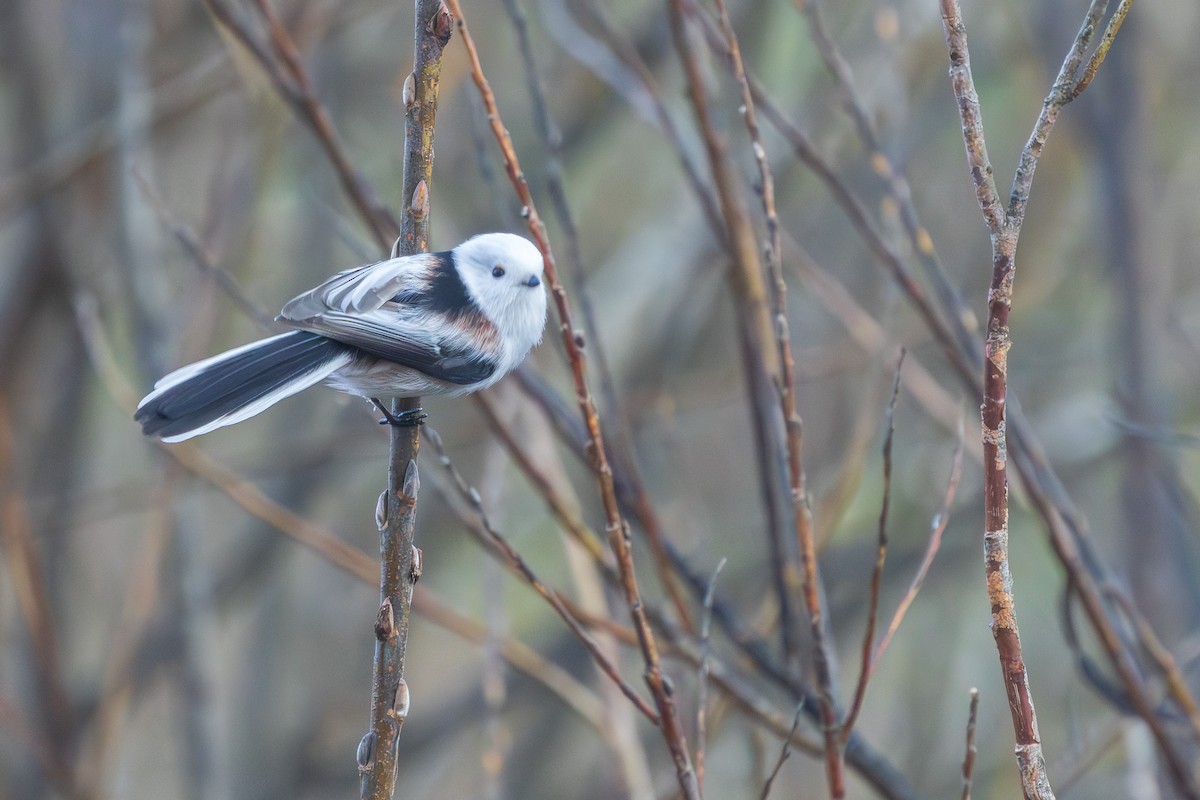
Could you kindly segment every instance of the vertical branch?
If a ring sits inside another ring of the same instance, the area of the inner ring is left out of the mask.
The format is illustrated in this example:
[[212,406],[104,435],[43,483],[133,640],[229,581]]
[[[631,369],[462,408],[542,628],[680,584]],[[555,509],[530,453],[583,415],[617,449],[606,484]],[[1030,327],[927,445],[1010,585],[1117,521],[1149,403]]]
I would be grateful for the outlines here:
[[993,255],[992,279],[988,299],[982,415],[984,462],[984,537],[986,584],[991,607],[993,633],[1001,665],[1016,741],[1016,754],[1022,789],[1026,799],[1055,797],[1048,778],[1036,720],[1036,715],[1017,624],[1013,583],[1008,556],[1008,496],[1005,406],[1007,387],[1007,355],[1011,345],[1008,321],[1015,273],[1015,252],[1020,226],[1011,224],[999,197],[987,154],[980,108],[971,72],[965,27],[956,0],[940,0],[950,62],[951,85],[958,104],[970,173],[982,213],[991,235]]
[[[379,520],[381,531],[380,607],[375,627],[376,640],[371,701],[371,727],[359,746],[360,797],[385,800],[393,796],[396,779],[398,739],[408,708],[408,689],[403,679],[413,587],[420,574],[419,552],[414,546],[416,500],[420,484],[416,460],[419,448],[419,428],[391,426],[387,497],[380,503],[385,515]],[[394,248],[398,256],[428,251],[434,130],[443,51],[452,34],[452,20],[442,0],[414,0],[415,14],[414,70],[404,84],[405,124],[403,209],[400,236]],[[392,401],[393,415],[419,408],[419,397]]]
[[977,753],[976,740],[976,731],[979,696],[978,688],[971,688],[970,695],[969,712],[965,738],[966,742],[965,753],[961,771],[962,779],[962,800],[970,800],[973,775]]
[[510,136],[500,116],[494,94],[483,70],[476,47],[457,0],[447,0],[460,31],[470,65],[471,76],[485,105],[489,125],[500,148],[508,177],[523,207],[530,231],[543,256],[546,280],[560,320],[559,330],[568,358],[580,411],[587,433],[590,461],[597,478],[610,546],[616,558],[623,593],[630,611],[645,666],[644,677],[660,716],[659,726],[672,757],[680,787],[686,800],[698,799],[700,794],[683,726],[668,680],[662,671],[657,640],[651,628],[636,578],[628,524],[623,517],[594,399],[587,381],[583,334],[575,327],[565,290],[559,279],[555,260]]
[[[1107,10],[1107,0],[1093,0],[1021,154],[1006,209],[1001,203],[987,158],[981,114],[970,68],[966,33],[957,0],[940,0],[950,62],[951,83],[959,109],[970,171],[984,218],[991,235],[993,264],[988,300],[982,416],[984,459],[984,473],[986,581],[992,608],[992,627],[1003,672],[1016,739],[1016,754],[1023,792],[1027,798],[1052,798],[1016,621],[1012,578],[1008,556],[1009,523],[1007,465],[1007,359],[1011,343],[1009,316],[1012,307],[1017,245],[1036,166],[1052,129],[1063,107],[1085,89],[1103,60],[1131,4],[1121,2],[1080,78],[1079,72],[1095,32]],[[1127,658],[1105,638],[1105,644],[1130,690],[1131,702],[1151,727],[1177,784],[1187,797],[1198,796],[1188,768],[1155,720],[1136,677],[1128,674]],[[1098,614],[1092,591],[1079,586],[1090,615]]]

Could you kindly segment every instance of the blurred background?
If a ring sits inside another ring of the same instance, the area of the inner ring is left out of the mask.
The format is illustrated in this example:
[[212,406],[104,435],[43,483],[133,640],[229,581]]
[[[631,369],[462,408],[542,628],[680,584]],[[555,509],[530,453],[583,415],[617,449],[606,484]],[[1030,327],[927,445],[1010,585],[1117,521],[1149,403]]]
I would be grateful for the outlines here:
[[[262,335],[285,300],[337,271],[381,255],[296,95],[287,101],[263,63],[300,85],[269,42],[268,10],[293,42],[299,66],[349,162],[385,206],[399,209],[404,80],[412,66],[412,5],[388,0],[229,2],[233,28],[192,0],[8,0],[0,8],[0,793],[13,798],[320,798],[356,791],[355,747],[367,727],[377,602],[375,501],[386,480],[387,437],[364,402],[319,388],[190,444],[164,447],[142,437],[130,414],[137,399],[166,371]],[[948,520],[930,573],[872,677],[855,732],[888,769],[871,779],[852,764],[848,796],[960,797],[969,689],[980,688],[974,797],[1013,797],[1019,791],[983,576],[978,400],[869,240],[896,254],[940,313],[979,340],[990,272],[990,247],[967,172],[937,3],[877,0],[820,4],[823,40],[809,11],[787,0],[728,3],[748,69],[829,169],[828,181],[796,157],[795,142],[763,120],[763,140],[775,177],[806,469],[817,533],[839,703],[848,706],[857,678],[884,483],[881,444],[899,347],[908,349],[896,411],[879,638],[912,581],[938,522]],[[589,305],[590,372],[619,477],[651,511],[631,515],[639,577],[649,604],[677,629],[663,634],[664,659],[694,748],[698,704],[706,708],[705,794],[715,798],[758,798],[781,755],[781,738],[743,698],[790,724],[799,700],[716,621],[711,656],[747,693],[699,685],[695,631],[701,627],[703,588],[717,569],[715,602],[764,647],[769,663],[786,664],[764,486],[743,369],[735,299],[705,153],[663,3],[520,0],[529,46],[522,48],[510,3],[468,2],[464,8],[577,310]],[[1197,522],[1200,344],[1200,101],[1200,6],[1173,0],[1136,5],[1091,88],[1062,113],[1037,172],[1019,251],[1009,382],[1095,556],[1098,580],[1132,598],[1194,690],[1200,642]],[[480,520],[455,475],[477,489],[487,516],[545,581],[577,604],[629,683],[644,692],[640,654],[623,640],[629,612],[561,521],[564,514],[603,537],[604,516],[576,434],[574,392],[553,317],[524,374],[473,400],[425,401],[454,473],[424,444],[417,540],[425,555],[406,672],[413,705],[399,744],[401,797],[673,797],[679,790],[663,739],[604,678],[558,616],[478,540]],[[1084,616],[1072,608],[1042,517],[1013,485],[1012,562],[1021,632],[1051,778],[1061,797],[1179,797],[1145,724],[1123,708],[1118,683]],[[964,2],[994,173],[1005,198],[1019,154],[1087,7],[1082,2]],[[433,247],[443,250],[480,231],[525,229],[456,37],[445,53],[432,192]],[[764,221],[738,87],[695,16],[688,23],[712,116],[759,234]],[[1193,761],[1198,727],[1166,694],[1155,661],[1130,644],[1179,754]],[[827,797],[821,758],[797,750],[780,768],[771,797]],[[673,552],[677,603],[668,596],[643,534],[654,519]],[[847,104],[856,105],[902,183],[884,182]],[[354,548],[345,562],[294,540],[302,532]],[[962,425],[961,477],[948,516],[942,513]],[[818,40],[838,47],[849,85],[826,68]],[[943,269],[942,287],[916,245],[927,230]],[[1113,605],[1114,626],[1134,642],[1136,614]],[[830,183],[855,199],[868,228],[854,225]],[[577,236],[553,200],[561,185]]]

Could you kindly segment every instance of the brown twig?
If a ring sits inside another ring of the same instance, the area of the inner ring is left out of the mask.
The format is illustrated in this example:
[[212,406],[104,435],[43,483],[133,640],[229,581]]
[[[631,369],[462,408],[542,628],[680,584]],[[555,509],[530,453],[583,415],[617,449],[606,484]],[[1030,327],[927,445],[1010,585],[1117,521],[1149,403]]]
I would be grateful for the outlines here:
[[573,324],[569,302],[558,276],[554,258],[510,137],[503,123],[492,91],[483,71],[476,48],[457,0],[448,0],[467,52],[472,77],[488,111],[489,124],[501,150],[507,173],[526,214],[530,230],[543,256],[546,278],[559,315],[561,336],[567,353],[582,417],[587,427],[593,464],[605,513],[607,534],[620,571],[625,599],[630,609],[646,668],[645,679],[652,694],[661,719],[661,730],[671,753],[680,787],[688,800],[700,797],[689,750],[674,699],[661,669],[657,643],[646,616],[636,578],[627,525],[618,504],[598,414],[586,378],[582,335]]
[[[607,410],[606,428],[616,433],[609,443],[622,472],[640,486],[642,481],[628,421],[622,410],[602,342],[590,293],[577,226],[567,196],[562,167],[562,136],[551,116],[538,70],[527,18],[518,0],[505,0],[504,5],[515,29],[528,81],[535,125],[541,138],[545,155],[542,161],[546,179],[546,188],[566,241],[567,264],[574,282],[585,333],[591,343],[592,356],[600,382],[601,397]],[[644,530],[660,585],[672,604],[681,624],[690,632],[695,630],[676,578],[672,574],[663,542],[663,532],[659,526],[647,526]]]
[[867,619],[862,644],[859,676],[849,711],[844,716],[839,735],[843,745],[848,738],[861,711],[868,683],[873,670],[873,660],[874,638],[888,544],[886,523],[890,504],[892,464],[892,450],[894,434],[894,416],[901,383],[901,373],[906,353],[902,347],[896,366],[891,396],[885,414],[885,435],[882,451],[883,477],[883,490],[878,528],[876,557],[871,577]]
[[871,661],[871,671],[875,669],[886,650],[921,588],[927,576],[940,547],[942,536],[949,522],[950,511],[962,471],[965,442],[962,418],[960,414],[957,438],[946,493],[941,509],[934,515],[931,527],[930,538],[920,564],[908,589],[900,602],[884,635],[876,648]]
[[977,688],[971,688],[968,721],[966,729],[966,741],[965,754],[962,766],[962,800],[970,800],[974,769],[977,752],[975,740],[978,708],[979,702],[979,693]]
[[[764,783],[760,796],[760,800],[768,800],[772,787],[784,764],[791,755],[792,734],[785,738],[778,758],[771,772]],[[791,734],[795,733],[802,715],[802,708],[797,708],[793,720]]]
[[[786,424],[789,481],[793,506],[793,515],[806,585],[816,574],[810,574],[810,563],[815,565],[815,548],[813,562],[806,562],[810,548],[805,543],[813,541],[811,514],[808,504],[803,456],[803,424],[797,410],[795,369],[788,316],[787,287],[783,272],[781,231],[775,204],[775,183],[758,122],[757,110],[742,58],[739,43],[724,0],[717,0],[716,7],[731,70],[740,90],[743,118],[750,140],[759,178],[758,191],[763,209],[766,229],[762,247],[766,274],[770,281],[771,311],[773,316],[779,365],[779,402]],[[788,586],[787,576],[797,570],[791,548],[779,548],[783,559],[777,568],[783,571],[782,586]],[[780,624],[786,627],[790,622],[785,615]],[[781,596],[781,608],[787,608]],[[789,647],[789,657],[796,655]],[[806,592],[806,600],[812,601]]]

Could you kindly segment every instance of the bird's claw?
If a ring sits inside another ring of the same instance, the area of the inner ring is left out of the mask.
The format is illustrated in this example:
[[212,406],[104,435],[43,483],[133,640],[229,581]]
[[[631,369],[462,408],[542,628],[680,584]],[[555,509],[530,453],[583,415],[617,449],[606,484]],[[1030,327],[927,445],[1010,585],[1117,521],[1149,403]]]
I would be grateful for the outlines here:
[[421,407],[409,410],[396,415],[391,414],[390,412],[384,411],[385,417],[379,420],[379,425],[388,425],[405,428],[410,427],[415,427],[421,425],[428,416]]

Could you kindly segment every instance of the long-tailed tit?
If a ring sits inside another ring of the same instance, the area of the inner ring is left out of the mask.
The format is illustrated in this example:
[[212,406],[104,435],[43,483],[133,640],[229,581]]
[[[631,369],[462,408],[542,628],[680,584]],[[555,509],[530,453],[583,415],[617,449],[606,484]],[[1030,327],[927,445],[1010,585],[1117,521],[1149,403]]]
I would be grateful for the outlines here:
[[[446,252],[397,257],[342,272],[286,304],[278,318],[297,330],[255,342],[176,370],[160,380],[134,413],[144,432],[169,442],[180,441],[253,417],[282,399],[320,382],[347,393],[365,396],[383,410],[377,398],[422,396],[430,394],[461,395],[486,388],[515,368],[541,339],[546,316],[542,255],[528,240],[510,233],[481,234]],[[424,415],[418,412],[398,421],[411,424]]]

